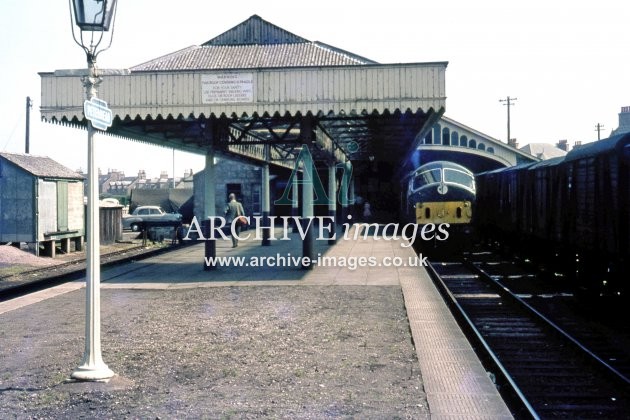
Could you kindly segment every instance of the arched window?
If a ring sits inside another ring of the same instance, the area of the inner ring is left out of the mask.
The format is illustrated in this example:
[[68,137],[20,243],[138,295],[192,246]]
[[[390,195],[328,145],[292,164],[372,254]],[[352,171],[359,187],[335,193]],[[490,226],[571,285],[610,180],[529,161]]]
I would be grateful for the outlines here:
[[480,150],[484,151],[486,148],[485,144],[483,143],[479,143],[478,148]]
[[475,139],[471,139],[468,144],[469,147],[472,148],[476,148],[477,144]]
[[432,135],[433,144],[439,144],[441,137],[441,126],[438,124],[436,124],[433,128],[433,137]]
[[445,127],[442,131],[442,144],[445,145],[450,145],[450,131],[449,129]]
[[487,150],[488,153],[492,153],[493,155],[494,151],[494,148],[492,147],[488,147]]
[[433,142],[433,135],[432,131],[429,131],[423,140],[423,144],[432,144]]
[[460,137],[459,145],[463,147],[467,147],[468,145],[468,141],[467,136],[464,135]]
[[459,143],[459,136],[458,132],[454,131],[451,135],[451,140],[450,144],[454,146],[457,146]]

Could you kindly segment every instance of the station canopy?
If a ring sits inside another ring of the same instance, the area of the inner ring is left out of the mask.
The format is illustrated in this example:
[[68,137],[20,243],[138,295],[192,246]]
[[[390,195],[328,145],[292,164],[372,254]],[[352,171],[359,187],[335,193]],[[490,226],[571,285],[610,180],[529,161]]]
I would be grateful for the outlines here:
[[[384,161],[401,167],[430,128],[445,111],[445,62],[382,64],[323,43],[306,40],[254,15],[240,24],[200,45],[192,46],[135,66],[126,71],[103,71],[98,97],[108,102],[115,118],[109,133],[149,143],[197,153],[206,153],[211,149],[222,155],[290,167],[303,145],[308,144],[316,160],[336,162]],[[85,96],[80,74],[75,71],[40,72],[42,84],[42,119],[84,125],[83,104]]]

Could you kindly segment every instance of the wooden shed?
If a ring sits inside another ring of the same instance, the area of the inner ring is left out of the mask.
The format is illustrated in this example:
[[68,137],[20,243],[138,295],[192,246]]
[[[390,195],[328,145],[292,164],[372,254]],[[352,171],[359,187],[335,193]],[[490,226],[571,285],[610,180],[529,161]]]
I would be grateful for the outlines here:
[[75,250],[81,250],[85,233],[84,210],[84,176],[47,157],[21,154],[0,153],[0,243],[19,242],[34,243],[39,256],[40,245],[43,245],[45,254],[54,257],[56,245],[60,243],[63,252],[71,252],[70,241],[75,243]]
[[123,239],[122,218],[123,210],[123,206],[101,201],[99,207],[99,218],[100,232],[99,236],[100,240],[100,245],[106,245],[114,243]]

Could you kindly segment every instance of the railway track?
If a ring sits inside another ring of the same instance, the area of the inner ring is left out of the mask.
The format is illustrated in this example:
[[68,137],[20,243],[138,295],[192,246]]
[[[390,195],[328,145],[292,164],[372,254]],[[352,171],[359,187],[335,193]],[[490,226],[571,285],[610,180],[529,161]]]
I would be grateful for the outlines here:
[[[69,261],[53,266],[37,268],[16,274],[0,277],[0,302],[30,293],[41,290],[78,279],[85,276],[86,262],[86,258]],[[167,247],[147,250],[146,246],[140,245],[101,255],[101,268],[110,267],[127,262],[151,257],[152,256],[178,249],[182,246],[190,246],[186,244],[181,244],[176,247]],[[14,279],[19,277],[19,281]]]
[[559,315],[566,318],[562,327],[528,302],[534,300],[532,295],[512,293],[500,282],[505,279],[535,279],[536,274],[531,274],[512,263],[504,261],[492,261],[485,255],[480,261],[468,260],[446,262],[432,261],[429,268],[430,273],[475,345],[481,352],[488,369],[495,374],[502,393],[515,410],[518,417],[549,418],[630,418],[630,372],[612,361],[621,360],[623,352],[601,338],[601,334],[576,322],[568,315]]

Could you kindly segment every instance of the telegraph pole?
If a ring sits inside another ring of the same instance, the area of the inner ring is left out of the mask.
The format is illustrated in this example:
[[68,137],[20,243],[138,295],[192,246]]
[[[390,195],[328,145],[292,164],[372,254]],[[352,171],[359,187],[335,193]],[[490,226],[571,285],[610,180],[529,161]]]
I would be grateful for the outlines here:
[[598,142],[600,139],[600,133],[601,129],[603,129],[605,128],[602,124],[598,123],[597,122],[595,131],[597,131],[598,135]]
[[516,98],[511,98],[508,96],[506,97],[508,98],[499,100],[500,102],[504,102],[504,104],[502,104],[507,106],[507,144],[511,144],[510,123],[510,107],[516,104],[512,103],[518,99]]
[[26,118],[25,141],[25,153],[29,155],[30,143],[30,111],[32,108],[33,103],[30,97],[28,95],[26,98]]

